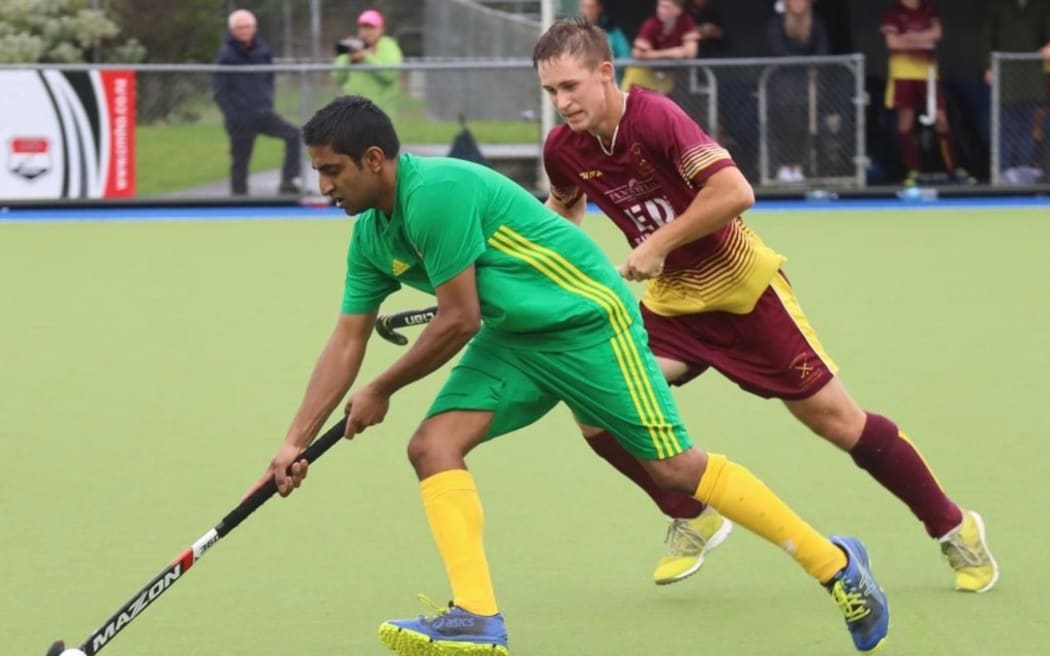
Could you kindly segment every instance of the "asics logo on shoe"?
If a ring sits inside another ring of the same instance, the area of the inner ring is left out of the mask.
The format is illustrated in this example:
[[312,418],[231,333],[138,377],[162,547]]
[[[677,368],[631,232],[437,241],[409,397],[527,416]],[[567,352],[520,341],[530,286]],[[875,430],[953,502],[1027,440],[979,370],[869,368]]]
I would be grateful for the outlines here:
[[454,631],[460,629],[469,629],[474,628],[476,622],[475,618],[467,617],[438,617],[430,625],[435,629],[445,631],[450,630]]

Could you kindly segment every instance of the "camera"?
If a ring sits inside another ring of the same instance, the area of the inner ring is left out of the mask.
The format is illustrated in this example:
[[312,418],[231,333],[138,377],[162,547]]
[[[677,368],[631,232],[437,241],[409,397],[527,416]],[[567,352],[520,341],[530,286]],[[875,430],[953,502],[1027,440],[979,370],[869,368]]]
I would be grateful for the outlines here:
[[360,38],[354,36],[350,36],[338,41],[335,45],[335,51],[337,55],[346,54],[351,54],[359,51],[365,48],[365,42]]

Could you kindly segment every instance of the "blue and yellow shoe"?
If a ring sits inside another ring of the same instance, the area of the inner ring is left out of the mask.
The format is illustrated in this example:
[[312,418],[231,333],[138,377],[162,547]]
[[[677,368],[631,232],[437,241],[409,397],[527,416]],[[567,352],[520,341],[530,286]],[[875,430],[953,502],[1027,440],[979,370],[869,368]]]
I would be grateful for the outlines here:
[[857,538],[838,536],[833,536],[829,539],[847,555],[847,565],[825,585],[842,612],[856,648],[862,652],[873,652],[881,648],[887,639],[889,627],[889,605],[885,594],[872,575],[868,555],[862,543]]
[[401,656],[509,656],[507,631],[502,613],[491,616],[476,615],[454,605],[450,602],[447,608],[442,607],[423,595],[419,595],[420,600],[434,611],[433,615],[421,615],[413,619],[389,620],[380,625],[379,636],[382,643]]

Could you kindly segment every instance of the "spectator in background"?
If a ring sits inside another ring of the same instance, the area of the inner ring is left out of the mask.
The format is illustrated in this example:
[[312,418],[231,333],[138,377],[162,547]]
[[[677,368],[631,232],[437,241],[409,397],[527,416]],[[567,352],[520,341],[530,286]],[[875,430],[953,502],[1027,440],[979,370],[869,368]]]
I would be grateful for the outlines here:
[[400,89],[400,70],[362,70],[351,72],[348,68],[353,64],[400,64],[404,59],[396,39],[385,34],[385,19],[378,10],[370,9],[361,13],[357,20],[358,36],[345,38],[336,45],[337,56],[334,63],[341,68],[333,73],[332,77],[335,84],[341,86],[346,94],[356,94],[368,98],[381,108],[387,115],[396,120]]
[[[1041,111],[1040,104],[1045,106],[1046,98],[1043,77],[1036,62],[1004,62],[1001,72],[1002,78],[999,83],[1001,110],[1000,147],[1000,163],[1003,181],[1014,183],[1034,183],[1044,176],[1044,171],[1036,167],[1035,144],[1044,135],[1045,111]],[[1030,53],[1041,52],[1046,64],[1050,64],[1050,3],[1045,0],[999,0],[985,3],[980,44],[981,61],[986,65],[985,80],[990,86],[994,82],[990,55],[992,51]],[[1043,71],[1050,71],[1050,67],[1044,66]]]
[[[684,11],[685,0],[657,0],[655,15],[646,20],[642,25],[633,44],[632,55],[635,59],[644,60],[679,59],[692,59],[697,56],[700,37],[692,17]],[[634,66],[626,68],[621,86],[624,91],[628,91],[635,85],[645,87],[666,94],[673,90],[676,71],[670,71]]]
[[[250,160],[256,137],[261,134],[285,140],[285,151],[278,193],[298,194],[300,190],[295,180],[299,175],[301,143],[298,128],[281,118],[274,110],[274,73],[268,72],[228,73],[218,71],[213,78],[213,95],[223,114],[225,128],[230,140],[231,168],[230,172],[231,194],[244,196],[248,191],[247,179]],[[228,16],[229,35],[217,58],[218,65],[272,65],[272,52],[268,44],[258,35],[255,15],[241,8]]]
[[[589,22],[601,28],[607,35],[611,51],[614,59],[626,59],[631,57],[631,45],[623,31],[614,23],[605,12],[603,0],[579,0],[579,14]],[[623,75],[618,69],[616,78],[617,84],[621,83]]]
[[[802,182],[805,178],[803,162],[814,145],[809,127],[816,117],[809,116],[809,89],[816,81],[817,72],[814,68],[791,65],[777,70],[770,78],[770,97],[776,101],[775,121],[771,132],[774,158],[779,164],[777,179],[782,182]],[[785,57],[823,55],[828,53],[827,33],[822,21],[814,14],[811,0],[785,0],[782,14],[771,17],[766,28],[766,42],[770,56]]]
[[728,34],[721,15],[715,6],[714,0],[690,0],[689,11],[696,25],[699,36],[699,57],[703,58],[722,57],[727,55],[729,46]]
[[[922,153],[915,133],[916,117],[931,112],[945,169],[960,182],[973,182],[968,172],[958,164],[945,107],[943,89],[938,79],[935,49],[943,34],[942,25],[937,11],[929,0],[895,0],[883,13],[880,28],[889,51],[889,78],[885,100],[886,108],[897,110],[897,135],[901,159],[907,171],[905,183],[910,186],[916,185],[922,166]],[[933,107],[928,107],[928,82],[931,78],[934,82]]]

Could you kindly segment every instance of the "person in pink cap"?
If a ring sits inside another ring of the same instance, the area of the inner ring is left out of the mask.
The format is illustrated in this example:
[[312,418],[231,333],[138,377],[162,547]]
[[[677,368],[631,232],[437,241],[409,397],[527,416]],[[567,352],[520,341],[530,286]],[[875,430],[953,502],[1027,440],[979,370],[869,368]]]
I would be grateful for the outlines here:
[[400,92],[400,72],[396,70],[365,70],[351,71],[350,66],[354,64],[400,64],[404,59],[396,39],[385,34],[385,21],[383,15],[375,9],[368,9],[360,14],[357,20],[358,34],[337,42],[335,64],[341,67],[332,74],[333,81],[347,94],[356,94],[369,98],[395,120]]

